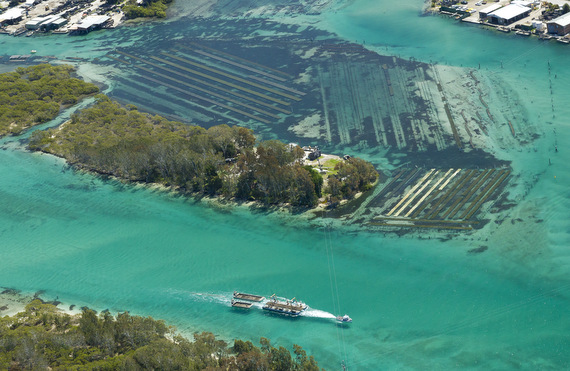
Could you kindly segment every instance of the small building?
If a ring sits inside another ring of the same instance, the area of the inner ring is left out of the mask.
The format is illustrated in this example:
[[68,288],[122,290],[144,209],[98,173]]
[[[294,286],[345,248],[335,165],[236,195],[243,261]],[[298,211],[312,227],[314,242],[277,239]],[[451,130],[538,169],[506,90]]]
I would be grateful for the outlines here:
[[530,14],[531,8],[526,7],[518,4],[510,4],[490,13],[488,16],[490,23],[501,25],[508,25],[526,17]]
[[484,19],[488,17],[489,14],[503,7],[503,5],[498,3],[491,5],[479,11],[479,15],[480,19]]
[[111,19],[109,16],[101,15],[91,15],[85,17],[82,21],[76,24],[72,31],[79,33],[87,33],[93,30],[101,28]]
[[312,151],[308,153],[308,159],[311,161],[313,161],[319,158],[322,154],[322,153],[318,147],[315,147]]
[[39,29],[41,24],[46,20],[46,17],[36,17],[29,21],[25,24],[26,29],[31,30],[37,30]]
[[5,24],[14,24],[20,22],[22,19],[25,11],[23,8],[19,7],[15,7],[10,9],[9,9],[0,15],[0,25]]
[[567,35],[570,31],[570,12],[569,12],[548,22],[547,25],[547,29],[548,33],[555,34],[562,36]]

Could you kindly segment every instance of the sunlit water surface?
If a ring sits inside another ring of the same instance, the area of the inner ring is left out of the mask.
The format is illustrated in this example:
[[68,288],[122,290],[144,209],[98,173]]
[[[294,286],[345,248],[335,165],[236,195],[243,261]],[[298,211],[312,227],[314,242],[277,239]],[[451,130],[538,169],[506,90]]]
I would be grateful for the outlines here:
[[[349,369],[442,369],[465,368],[492,369],[560,369],[569,367],[569,287],[568,272],[570,237],[567,147],[570,132],[567,121],[570,77],[564,73],[570,66],[569,47],[466,26],[445,18],[421,16],[421,1],[385,2],[358,0],[342,10],[305,19],[383,53],[435,63],[477,68],[499,76],[517,92],[539,138],[530,148],[507,148],[496,155],[509,161],[527,185],[512,213],[523,220],[515,225],[481,231],[470,240],[459,238],[446,241],[350,232],[342,227],[324,229],[299,218],[237,209],[212,208],[166,192],[125,185],[68,170],[60,159],[26,151],[16,138],[3,138],[0,145],[0,285],[32,292],[45,289],[45,296],[100,309],[125,310],[167,320],[186,332],[209,330],[228,340],[238,337],[256,342],[261,335],[282,346],[301,345],[327,369],[339,369],[342,360]],[[98,57],[112,48],[162,37],[176,37],[177,33],[160,24],[93,33],[83,38],[62,37],[0,38],[0,46],[5,54],[23,54],[34,48],[56,56]],[[291,319],[267,315],[257,307],[247,312],[232,310],[229,303],[233,289],[265,295],[297,296],[312,308],[303,318]],[[355,320],[349,327],[338,327],[330,316],[347,313]],[[468,250],[485,244],[490,248],[482,254],[467,254]],[[556,76],[550,96],[548,65]],[[172,24],[185,35],[185,19]],[[540,224],[525,219],[529,214],[542,219]]]

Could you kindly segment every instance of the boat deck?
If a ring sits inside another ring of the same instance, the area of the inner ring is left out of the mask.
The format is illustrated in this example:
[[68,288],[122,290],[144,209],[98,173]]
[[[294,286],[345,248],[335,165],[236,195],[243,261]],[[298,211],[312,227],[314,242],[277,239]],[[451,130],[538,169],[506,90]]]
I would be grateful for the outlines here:
[[235,292],[234,291],[233,297],[236,299],[246,300],[250,301],[259,302],[263,300],[264,298],[265,297],[261,296],[250,294]]
[[306,306],[302,304],[298,303],[284,303],[280,302],[268,301],[264,307],[265,308],[270,309],[274,309],[286,311],[300,312],[306,309]]
[[249,302],[233,301],[233,299],[231,304],[233,308],[234,307],[248,309],[252,307],[253,303]]

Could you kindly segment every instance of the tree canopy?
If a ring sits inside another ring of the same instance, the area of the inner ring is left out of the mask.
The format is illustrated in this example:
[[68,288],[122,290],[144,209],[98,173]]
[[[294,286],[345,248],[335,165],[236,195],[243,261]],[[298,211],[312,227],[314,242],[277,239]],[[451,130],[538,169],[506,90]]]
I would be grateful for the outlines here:
[[[48,152],[65,158],[73,164],[99,173],[111,175],[127,180],[162,184],[175,187],[181,191],[203,195],[212,195],[249,201],[257,201],[267,205],[286,204],[303,207],[313,207],[317,204],[323,190],[323,179],[320,173],[310,167],[301,165],[305,153],[299,146],[291,146],[277,140],[262,141],[258,143],[251,129],[236,126],[220,125],[206,128],[169,121],[162,117],[141,113],[132,105],[124,107],[103,95],[98,95],[96,104],[73,115],[70,120],[58,128],[33,132],[29,145],[30,149]],[[350,198],[376,180],[377,173],[369,163],[358,159],[352,159],[348,162],[339,164],[337,178],[342,190],[334,193],[335,197]]]
[[124,4],[123,11],[127,19],[142,18],[156,17],[157,18],[166,18],[166,10],[168,6],[173,0],[144,0],[142,4],[138,4],[133,0],[129,0],[125,6]]
[[[268,339],[261,338],[261,349],[248,341],[235,340],[233,348],[209,332],[195,333],[191,342],[161,321],[149,317],[133,316],[126,312],[114,316],[107,312],[97,313],[91,309],[83,308],[82,313],[74,316],[62,312],[52,305],[35,299],[21,312],[13,316],[0,318],[0,369],[27,370],[45,369],[60,370],[142,370],[146,369],[163,370],[286,370],[315,371],[319,370],[317,362],[298,345],[294,345],[294,358],[284,347],[274,348]],[[251,368],[254,364],[262,367]]]
[[56,117],[62,107],[73,105],[84,96],[96,93],[98,90],[97,86],[72,77],[74,70],[72,66],[66,65],[53,66],[48,64],[43,64],[24,68],[18,68],[13,72],[0,74],[0,136],[8,134],[17,134],[28,127],[46,122]]

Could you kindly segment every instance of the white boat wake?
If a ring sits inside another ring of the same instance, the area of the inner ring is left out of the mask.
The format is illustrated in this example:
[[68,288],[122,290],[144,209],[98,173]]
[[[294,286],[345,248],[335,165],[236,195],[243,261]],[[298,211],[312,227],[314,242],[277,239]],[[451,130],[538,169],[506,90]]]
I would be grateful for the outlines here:
[[317,309],[307,308],[302,314],[301,312],[301,316],[307,317],[318,318],[330,319],[334,319],[337,317],[331,313]]
[[231,293],[205,293],[191,292],[183,290],[168,289],[167,292],[174,297],[181,299],[189,299],[193,301],[199,301],[206,302],[223,304],[231,307]]

